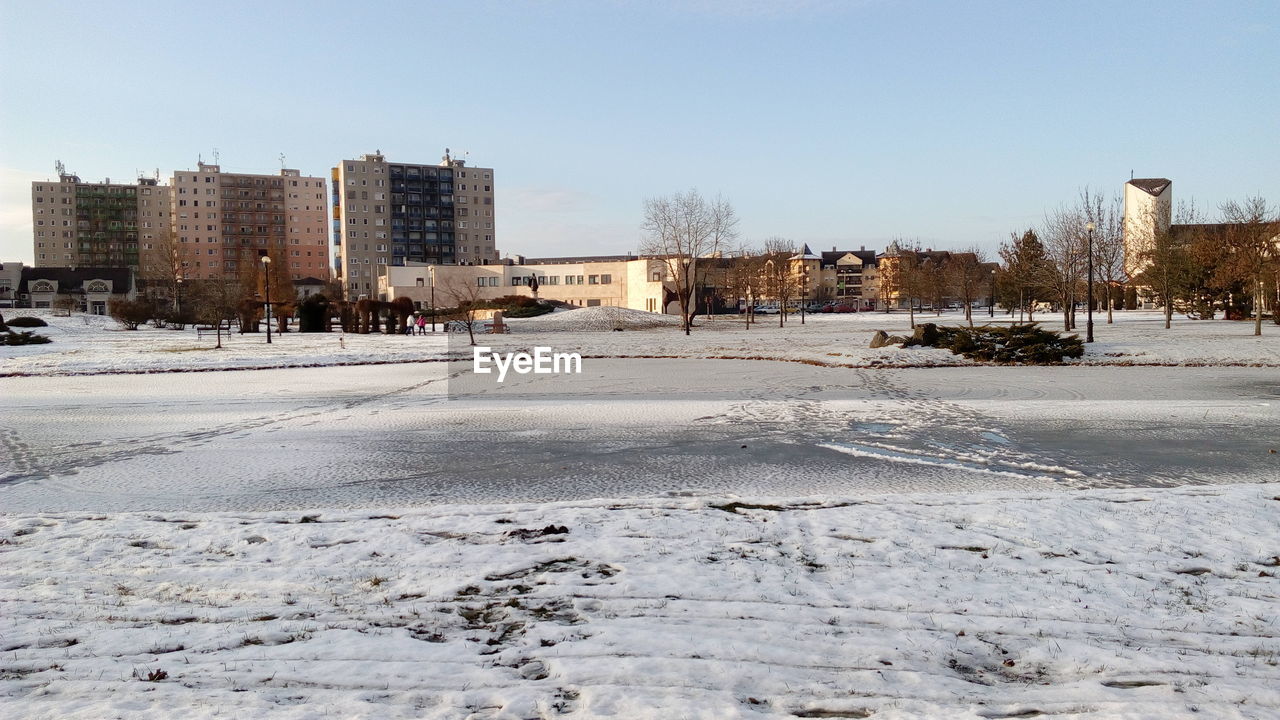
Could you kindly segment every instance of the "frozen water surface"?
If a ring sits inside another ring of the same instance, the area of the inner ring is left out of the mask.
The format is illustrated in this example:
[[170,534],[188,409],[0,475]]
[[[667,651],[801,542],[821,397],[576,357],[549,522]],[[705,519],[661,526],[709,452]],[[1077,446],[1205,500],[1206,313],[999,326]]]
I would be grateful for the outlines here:
[[1280,415],[1280,386],[1275,368],[978,367],[856,370],[782,362],[713,360],[587,359],[581,376],[515,376],[502,385],[449,387],[445,363],[142,375],[7,378],[0,381],[6,407],[0,421],[0,506],[9,511],[240,510],[621,498],[702,493],[780,496],[906,492],[1160,486],[1280,480],[1276,428]]

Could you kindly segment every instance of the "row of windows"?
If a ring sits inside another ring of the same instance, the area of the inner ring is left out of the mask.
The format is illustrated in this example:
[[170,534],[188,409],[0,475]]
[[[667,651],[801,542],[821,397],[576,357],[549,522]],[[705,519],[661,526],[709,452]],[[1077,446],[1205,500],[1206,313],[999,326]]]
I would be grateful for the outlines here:
[[[598,275],[574,275],[556,276],[536,275],[539,285],[555,286],[560,284],[563,276],[564,285],[607,285],[612,283],[612,274],[600,274]],[[529,285],[529,277],[511,277],[511,286],[522,286]]]

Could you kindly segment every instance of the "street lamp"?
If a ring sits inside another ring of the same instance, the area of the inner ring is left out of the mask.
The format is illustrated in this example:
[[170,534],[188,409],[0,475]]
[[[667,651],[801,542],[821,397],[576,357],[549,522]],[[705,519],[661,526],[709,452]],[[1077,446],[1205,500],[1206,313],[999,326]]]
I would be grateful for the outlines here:
[[994,318],[994,303],[995,287],[997,271],[994,267],[990,274],[990,288],[988,304],[989,306],[989,317]]
[[430,294],[430,304],[432,320],[432,333],[436,333],[436,318],[435,295],[435,265],[430,265],[429,270],[431,279]]
[[805,306],[807,303],[807,297],[809,285],[809,270],[807,266],[802,269],[801,278],[801,294],[802,292],[800,313],[802,326],[805,324]]
[[1094,334],[1093,311],[1094,298],[1093,291],[1094,275],[1093,246],[1092,239],[1095,228],[1095,223],[1091,221],[1086,224],[1088,242],[1087,246],[1088,260],[1088,278],[1087,301],[1087,325],[1086,342],[1090,343],[1094,342]]
[[271,309],[270,286],[270,273],[269,273],[271,258],[265,254],[259,257],[264,269],[264,283],[266,299],[266,312],[267,344],[271,344],[272,340],[271,327]]
[[177,316],[178,322],[182,322],[181,295],[181,289],[185,278],[180,274],[175,279],[175,297]]

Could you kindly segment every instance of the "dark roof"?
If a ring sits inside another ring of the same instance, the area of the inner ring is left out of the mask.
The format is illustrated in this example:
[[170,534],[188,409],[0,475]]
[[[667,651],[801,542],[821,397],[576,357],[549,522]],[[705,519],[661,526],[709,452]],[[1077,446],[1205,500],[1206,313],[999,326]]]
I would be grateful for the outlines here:
[[132,289],[133,272],[128,268],[85,268],[51,267],[30,268],[23,267],[19,292],[28,292],[28,283],[38,280],[52,280],[57,282],[59,293],[80,291],[85,282],[98,279],[111,281],[113,294],[129,293]]
[[310,286],[325,285],[326,281],[313,277],[309,276],[293,282],[295,287],[299,285]]
[[822,265],[827,266],[833,265],[842,257],[849,254],[853,254],[861,259],[864,265],[876,266],[876,252],[873,250],[861,250],[855,251],[849,250],[847,251],[834,251],[821,253]]
[[[1197,237],[1221,238],[1227,235],[1231,228],[1247,225],[1240,223],[1203,223],[1199,224],[1170,224],[1170,231],[1174,238],[1191,240]],[[1274,232],[1280,232],[1280,223],[1276,223]]]
[[627,261],[640,259],[629,253],[624,255],[581,256],[538,258],[524,258],[520,265],[575,264],[593,262],[608,262]]
[[1128,183],[1154,196],[1158,196],[1164,192],[1171,184],[1171,180],[1163,178],[1142,178],[1138,179],[1131,179]]

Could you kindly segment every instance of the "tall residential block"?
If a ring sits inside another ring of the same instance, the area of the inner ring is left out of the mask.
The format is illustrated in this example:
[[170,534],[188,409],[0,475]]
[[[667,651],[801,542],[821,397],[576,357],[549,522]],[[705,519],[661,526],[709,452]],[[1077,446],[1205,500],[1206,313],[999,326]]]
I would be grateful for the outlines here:
[[200,162],[196,171],[174,171],[170,192],[172,226],[177,258],[184,276],[191,279],[234,279],[250,263],[256,263],[261,251],[267,251],[279,261],[285,261],[292,279],[329,278],[329,261],[324,178],[304,176],[296,169],[282,169],[278,175],[252,174],[223,172],[219,165]]
[[141,179],[134,183],[112,183],[109,178],[100,183],[83,182],[78,176],[62,171],[60,166],[58,181],[37,181],[32,183],[32,210],[35,267],[131,267],[138,270],[155,261],[157,251],[169,238],[169,212],[168,189],[153,179]]
[[344,161],[332,170],[332,201],[333,237],[337,250],[334,265],[335,275],[342,281],[349,299],[378,295],[378,278],[387,266],[404,266],[408,261],[441,265],[484,265],[498,262],[495,236],[494,169],[470,167],[465,161],[451,157],[447,151],[439,165],[393,162],[379,152]]

